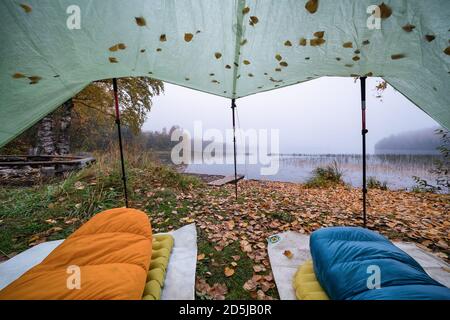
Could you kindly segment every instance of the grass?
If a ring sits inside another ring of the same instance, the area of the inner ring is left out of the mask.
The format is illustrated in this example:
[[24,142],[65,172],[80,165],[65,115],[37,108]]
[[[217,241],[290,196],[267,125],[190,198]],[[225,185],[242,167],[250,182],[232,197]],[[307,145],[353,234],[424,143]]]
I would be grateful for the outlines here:
[[367,188],[370,189],[388,190],[387,183],[386,181],[382,182],[375,177],[368,177],[367,182]]
[[342,179],[343,173],[336,161],[333,161],[332,164],[325,167],[319,167],[313,170],[313,176],[306,182],[305,186],[312,188],[318,188],[329,187],[338,184],[344,184]]
[[[249,292],[245,291],[243,288],[244,283],[253,275],[252,267],[254,263],[240,250],[238,241],[226,247],[220,252],[214,249],[214,243],[209,242],[204,233],[200,232],[198,238],[198,252],[205,254],[205,258],[197,263],[197,275],[206,279],[208,283],[212,284],[217,283],[225,283],[229,289],[229,294],[225,297],[230,300],[237,299],[251,299]],[[238,255],[240,258],[235,269],[235,274],[229,278],[226,277],[223,271],[225,267],[229,266],[235,260],[231,259],[233,255]]]
[[[95,214],[106,209],[123,206],[123,189],[117,152],[112,150],[102,155],[96,155],[97,161],[94,165],[78,172],[69,174],[64,180],[28,187],[0,187],[0,251],[3,255],[12,256],[29,247],[30,239],[37,234],[42,240],[51,240],[65,238],[83,223]],[[171,213],[177,205],[176,195],[179,190],[200,186],[201,182],[197,179],[181,175],[167,167],[160,166],[146,153],[140,153],[135,150],[128,150],[127,155],[128,190],[130,197],[130,201],[134,206],[152,213],[156,212]],[[171,223],[162,223],[159,228],[163,229]],[[56,227],[56,231],[48,232],[51,228]]]
[[[210,235],[229,231],[223,223],[234,219],[237,227],[232,230],[239,239],[251,239],[256,242],[265,242],[266,237],[281,231],[269,224],[276,220],[281,226],[288,225],[289,230],[310,232],[324,225],[339,225],[355,223],[355,211],[359,216],[360,208],[351,209],[360,194],[359,190],[352,190],[349,186],[333,188],[337,185],[343,185],[342,172],[336,163],[328,167],[316,169],[307,189],[302,186],[289,184],[243,181],[240,187],[238,202],[234,200],[234,185],[221,188],[209,188],[197,178],[180,174],[168,167],[158,164],[149,153],[131,149],[126,151],[126,160],[130,206],[142,210],[149,215],[154,233],[166,232],[195,221],[198,227],[197,252],[204,254],[206,258],[197,262],[197,276],[212,285],[218,283],[225,284],[228,288],[227,299],[248,299],[256,298],[242,287],[255,274],[253,267],[257,262],[241,250],[239,240],[232,240],[219,252],[216,247],[217,243],[208,239]],[[104,210],[124,206],[119,154],[115,149],[103,154],[96,154],[97,162],[90,167],[69,175],[62,180],[56,180],[51,183],[28,187],[0,187],[0,256],[12,256],[39,242],[65,238],[93,215]],[[369,224],[382,218],[384,222],[404,221],[404,211],[396,208],[405,208],[405,200],[414,213],[420,202],[421,209],[413,217],[434,219],[436,209],[445,212],[448,197],[436,195],[426,200],[428,210],[422,207],[425,200],[414,195],[387,191],[371,190],[374,196],[378,195],[390,203],[383,204],[384,200],[374,201],[372,205],[373,218],[369,219]],[[227,278],[223,271],[234,261],[232,256],[240,256],[233,276]],[[390,227],[379,230],[403,240],[410,231],[400,233]],[[427,237],[426,228],[413,227],[420,233],[414,242]],[[447,229],[443,227],[436,228],[440,238],[445,239]],[[265,293],[271,297],[279,298],[275,287]],[[331,210],[336,210],[340,213],[331,220]],[[265,265],[267,270],[257,274],[263,275],[270,273],[270,266]],[[207,221],[212,231],[204,227]],[[441,220],[433,222],[441,227]],[[422,221],[411,217],[410,221]],[[329,185],[332,189],[323,189]],[[208,298],[199,295],[199,299]],[[376,202],[382,202],[379,207]],[[262,232],[258,235],[255,230]]]
[[[107,209],[123,206],[123,188],[118,153],[111,149],[108,153],[95,155],[97,160],[95,164],[78,172],[69,174],[64,180],[56,180],[49,184],[44,184],[28,187],[0,187],[0,255],[11,257],[35,244],[36,235],[42,241],[64,239],[95,214]],[[153,232],[165,232],[179,228],[188,223],[184,220],[196,207],[205,205],[201,196],[188,200],[179,200],[178,194],[195,188],[197,194],[201,195],[205,186],[198,178],[179,174],[168,166],[159,165],[151,155],[134,150],[127,150],[126,157],[128,192],[131,206],[147,212],[151,219]],[[209,242],[205,234],[200,230],[198,240],[198,251],[205,253],[206,258],[198,263],[197,275],[205,279],[210,283],[225,283],[230,291],[226,299],[251,299],[250,294],[243,289],[243,284],[253,275],[252,262],[240,249],[238,241],[218,252],[214,248],[214,243]],[[230,265],[233,255],[241,257],[233,277],[227,278],[223,272],[224,267]],[[218,198],[227,197],[231,192],[223,189],[215,189],[210,192]],[[48,231],[57,228],[55,232]]]

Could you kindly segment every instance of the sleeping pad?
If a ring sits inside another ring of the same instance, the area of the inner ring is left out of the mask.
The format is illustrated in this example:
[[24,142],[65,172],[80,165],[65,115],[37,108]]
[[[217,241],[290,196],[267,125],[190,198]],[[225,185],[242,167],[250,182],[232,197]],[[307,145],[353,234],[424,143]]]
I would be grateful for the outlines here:
[[105,211],[96,215],[71,235],[39,264],[32,268],[0,292],[0,299],[50,299],[54,300],[63,299],[141,299],[143,294],[152,255],[152,230],[148,217],[145,213],[134,209],[118,208]]
[[415,260],[383,236],[367,229],[352,227],[333,227],[318,230],[312,233],[310,240],[310,246],[315,274],[321,285],[332,300],[414,300],[431,299],[435,300],[450,299],[450,290],[431,278]]

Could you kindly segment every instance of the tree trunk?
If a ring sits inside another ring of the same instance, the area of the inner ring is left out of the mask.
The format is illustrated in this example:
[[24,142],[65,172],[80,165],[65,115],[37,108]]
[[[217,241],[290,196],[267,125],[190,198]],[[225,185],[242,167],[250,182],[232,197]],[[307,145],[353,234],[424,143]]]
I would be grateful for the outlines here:
[[62,115],[60,120],[60,124],[59,136],[57,146],[57,153],[60,155],[66,155],[70,153],[70,141],[69,130],[71,125],[73,104],[72,99],[67,100],[62,106]]
[[54,130],[54,123],[53,114],[49,114],[40,121],[37,134],[37,155],[53,155],[55,152]]

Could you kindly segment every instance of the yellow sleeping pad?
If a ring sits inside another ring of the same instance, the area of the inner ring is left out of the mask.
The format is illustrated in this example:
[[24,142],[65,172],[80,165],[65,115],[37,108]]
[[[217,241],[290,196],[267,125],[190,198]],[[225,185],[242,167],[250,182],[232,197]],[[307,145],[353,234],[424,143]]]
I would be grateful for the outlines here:
[[171,252],[174,244],[174,238],[170,235],[153,235],[152,250],[152,256],[151,261],[143,294],[142,300],[160,300],[162,288],[164,284],[166,270],[169,262]]
[[321,286],[316,277],[314,271],[313,264],[312,260],[307,260],[304,264],[300,266],[295,275],[293,281],[293,286],[298,300],[330,300],[326,293]]

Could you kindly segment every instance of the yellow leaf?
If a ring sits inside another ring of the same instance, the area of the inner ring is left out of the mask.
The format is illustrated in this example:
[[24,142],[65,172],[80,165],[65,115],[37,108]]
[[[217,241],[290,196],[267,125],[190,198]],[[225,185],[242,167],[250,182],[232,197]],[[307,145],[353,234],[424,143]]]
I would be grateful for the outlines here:
[[232,268],[227,267],[224,269],[224,273],[226,277],[231,277],[235,272],[236,271]]
[[284,254],[287,258],[291,259],[293,257],[293,253],[289,250],[285,250],[283,253],[283,256]]
[[190,42],[193,38],[193,34],[189,33],[185,33],[184,38],[184,39],[186,42]]
[[353,46],[352,42],[347,42],[343,44],[343,47],[346,48],[353,48]]
[[197,257],[197,261],[200,261],[204,259],[205,258],[205,254],[203,253],[199,254]]

